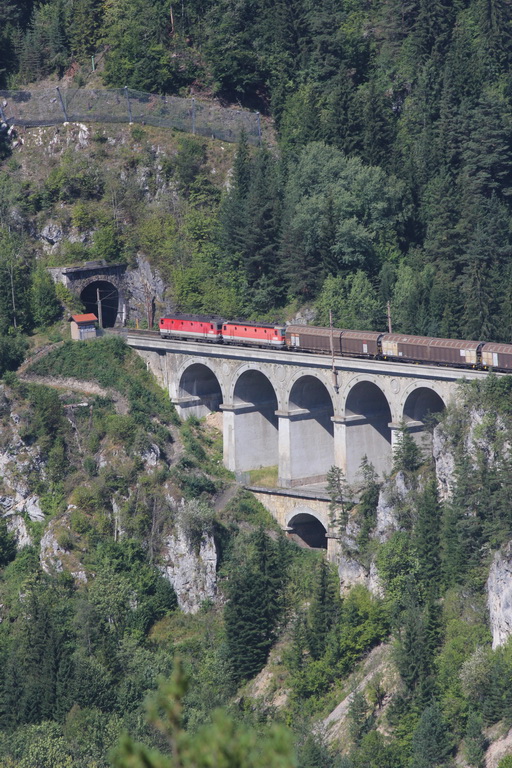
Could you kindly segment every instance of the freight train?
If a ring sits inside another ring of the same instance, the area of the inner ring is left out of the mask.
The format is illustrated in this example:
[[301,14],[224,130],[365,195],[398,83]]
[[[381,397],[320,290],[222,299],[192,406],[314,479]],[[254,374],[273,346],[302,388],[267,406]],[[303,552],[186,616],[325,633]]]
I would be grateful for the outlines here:
[[160,318],[159,331],[163,338],[178,338],[217,343],[288,349],[313,353],[384,360],[398,360],[406,362],[512,372],[512,344],[437,338],[368,331],[357,331],[300,325],[272,325],[252,323],[244,321],[228,321],[213,317],[177,314],[170,317]]

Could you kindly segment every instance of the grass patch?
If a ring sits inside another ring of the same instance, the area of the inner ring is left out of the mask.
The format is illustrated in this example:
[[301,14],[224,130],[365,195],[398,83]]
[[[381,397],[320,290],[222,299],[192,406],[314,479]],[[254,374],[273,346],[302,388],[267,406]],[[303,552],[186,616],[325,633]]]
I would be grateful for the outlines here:
[[266,467],[249,471],[250,485],[263,487],[274,488],[278,487],[278,465]]

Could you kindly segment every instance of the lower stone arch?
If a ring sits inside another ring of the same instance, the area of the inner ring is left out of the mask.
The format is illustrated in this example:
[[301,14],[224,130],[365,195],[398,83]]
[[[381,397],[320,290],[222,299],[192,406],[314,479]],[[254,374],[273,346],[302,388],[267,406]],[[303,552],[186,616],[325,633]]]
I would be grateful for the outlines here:
[[118,288],[111,282],[107,280],[95,279],[88,283],[80,292],[80,299],[84,305],[86,313],[92,313],[97,316],[100,326],[106,328],[115,327],[118,317],[120,298]]
[[391,431],[391,410],[387,399],[383,391],[374,382],[363,380],[354,384],[348,393],[345,406],[346,446],[346,478],[349,483],[357,482],[360,478],[359,474],[362,460],[365,455],[380,476],[390,471],[392,464]]
[[181,374],[178,390],[178,400],[182,410],[185,410],[186,415],[193,415],[200,418],[212,412],[219,411],[223,400],[222,390],[218,378],[210,368],[202,363],[191,363]]
[[328,545],[327,538],[327,529],[323,521],[311,510],[307,507],[301,506],[297,508],[288,516],[287,525],[288,536],[301,546],[317,549],[327,549]]

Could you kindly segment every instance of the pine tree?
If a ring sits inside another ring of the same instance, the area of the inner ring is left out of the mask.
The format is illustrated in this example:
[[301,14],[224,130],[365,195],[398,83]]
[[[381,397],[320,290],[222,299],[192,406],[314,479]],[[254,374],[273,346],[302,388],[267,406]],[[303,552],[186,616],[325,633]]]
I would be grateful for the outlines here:
[[417,444],[407,428],[406,424],[402,423],[398,431],[397,440],[393,454],[393,467],[394,471],[402,471],[413,472],[420,466],[421,460],[420,450]]
[[472,768],[483,768],[486,745],[486,740],[482,732],[483,726],[483,722],[481,716],[472,710],[469,714],[466,727],[466,732],[464,741],[466,760]]
[[414,544],[419,564],[419,575],[426,595],[433,599],[438,598],[440,579],[440,527],[441,513],[438,502],[436,480],[432,478],[416,502],[417,518],[414,529]]
[[339,610],[339,601],[336,596],[335,586],[330,576],[329,567],[323,558],[318,564],[317,569],[314,589],[308,613],[307,630],[308,645],[310,653],[313,659],[320,659],[325,652],[328,634],[331,628],[336,622]]
[[424,710],[414,733],[412,747],[413,754],[411,768],[438,768],[448,765],[452,747],[447,727],[443,720],[440,710],[435,703]]

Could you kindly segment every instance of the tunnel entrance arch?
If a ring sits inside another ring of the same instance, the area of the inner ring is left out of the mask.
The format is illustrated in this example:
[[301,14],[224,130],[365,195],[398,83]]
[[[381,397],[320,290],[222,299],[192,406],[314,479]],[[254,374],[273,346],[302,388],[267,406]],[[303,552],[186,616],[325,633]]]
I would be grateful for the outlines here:
[[97,316],[100,327],[109,328],[115,326],[118,315],[119,307],[119,292],[116,286],[111,282],[104,280],[94,280],[84,287],[80,294],[80,300],[84,303],[86,313],[92,313]]
[[323,549],[327,550],[328,545],[326,529],[317,517],[307,512],[299,512],[290,518],[288,525],[288,536],[298,544],[304,547],[316,549]]
[[276,414],[278,403],[274,388],[267,376],[255,369],[250,369],[243,372],[237,380],[234,389],[232,409],[234,413],[233,430],[234,463],[235,471],[246,472],[251,470],[278,466],[278,418]]
[[442,398],[431,387],[417,387],[410,392],[404,404],[403,413],[403,421],[419,446],[426,451],[430,451],[432,447],[432,432],[426,427],[435,415],[440,413],[444,410],[446,406]]
[[330,467],[335,463],[334,454],[334,426],[333,421],[334,411],[332,399],[326,386],[320,379],[310,375],[304,375],[297,379],[291,389],[288,402],[287,422],[288,426],[287,443],[288,447],[288,461],[287,472],[281,470],[280,475],[290,481],[289,485],[294,486],[320,482],[324,481]]
[[391,432],[391,411],[387,398],[381,389],[371,381],[360,381],[353,386],[348,395],[345,408],[346,442],[346,479],[350,484],[360,480],[360,468],[364,455],[374,467],[379,476],[391,471],[392,463]]
[[181,375],[178,392],[180,408],[186,408],[186,416],[191,415],[201,418],[212,412],[218,412],[223,399],[221,387],[217,377],[209,367],[201,363],[192,363]]

